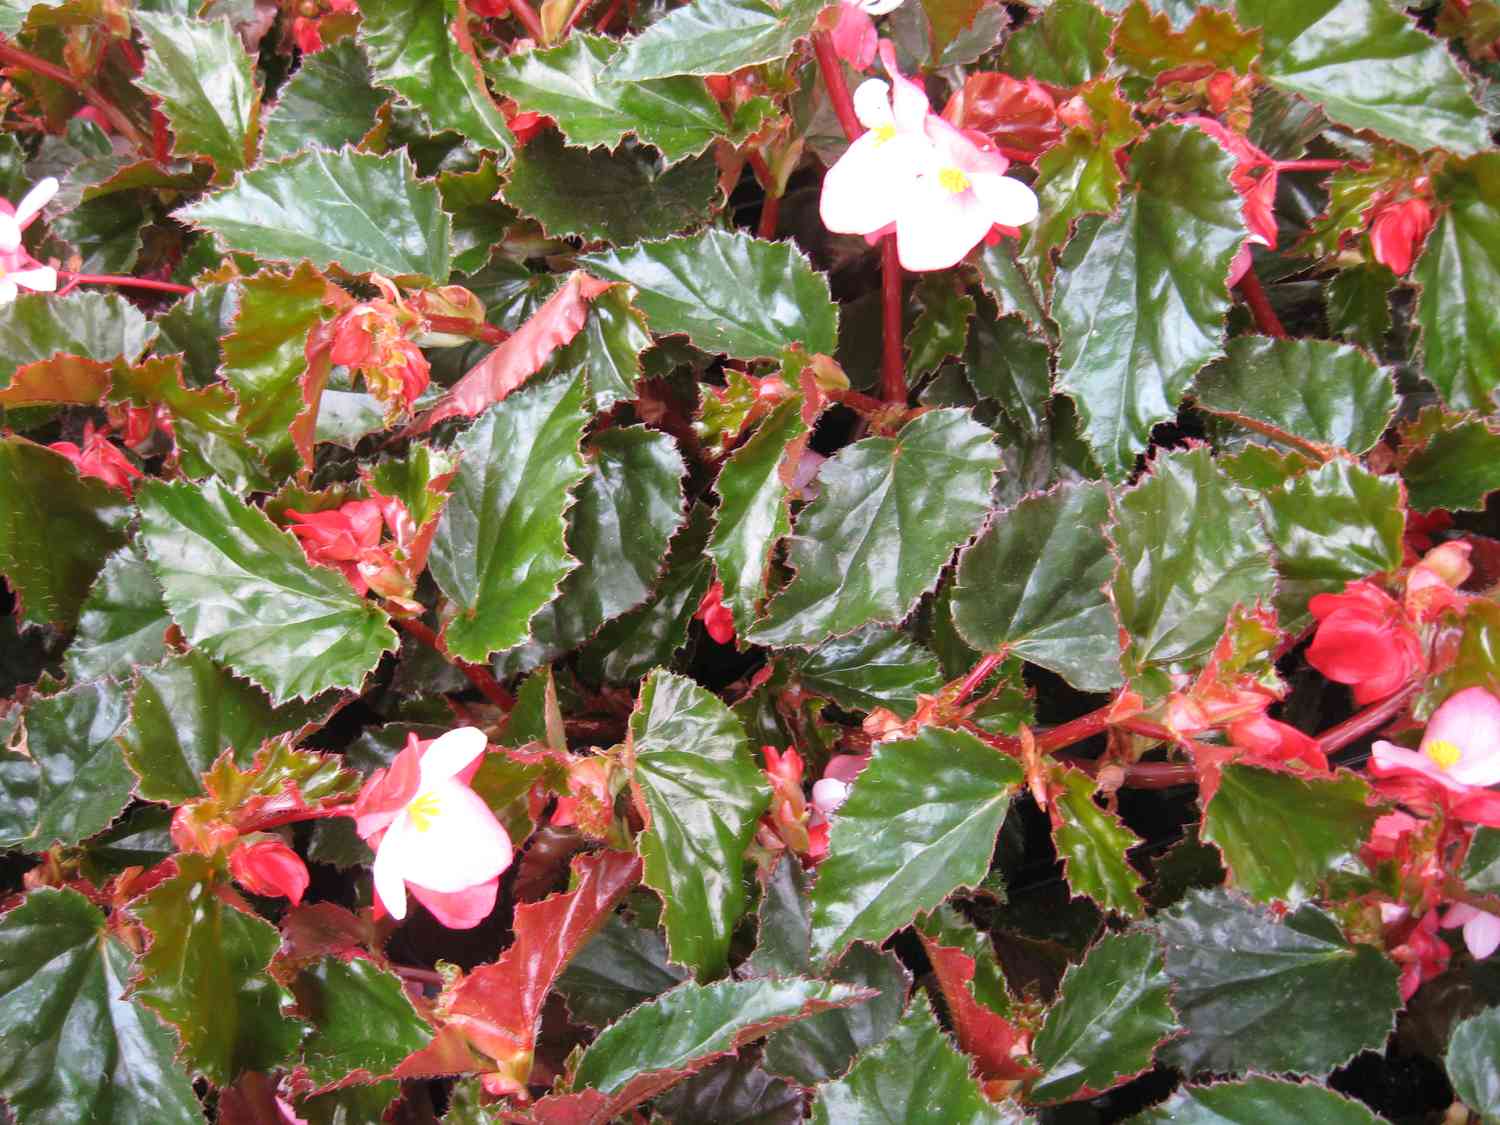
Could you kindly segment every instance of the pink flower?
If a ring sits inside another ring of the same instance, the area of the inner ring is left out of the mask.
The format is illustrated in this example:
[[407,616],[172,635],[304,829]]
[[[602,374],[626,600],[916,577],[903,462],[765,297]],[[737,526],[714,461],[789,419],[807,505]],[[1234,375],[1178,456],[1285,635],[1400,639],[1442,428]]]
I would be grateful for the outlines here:
[[1235,286],[1251,266],[1250,244],[1258,243],[1272,250],[1276,247],[1278,234],[1274,211],[1278,177],[1276,162],[1243,136],[1228,129],[1214,118],[1194,114],[1181,120],[1186,123],[1195,125],[1218,141],[1238,161],[1230,177],[1232,185],[1241,196],[1243,217],[1251,233],[1242,245],[1231,266],[1227,284]]
[[1375,216],[1370,227],[1371,242],[1376,260],[1385,265],[1398,275],[1404,275],[1410,268],[1417,252],[1435,222],[1431,206],[1423,199],[1411,198],[1382,208]]
[[904,0],[842,0],[837,11],[837,21],[830,35],[837,55],[856,70],[865,70],[872,64],[876,52],[878,37],[873,18],[895,10]]
[[1484,790],[1500,781],[1500,699],[1483,687],[1470,687],[1456,693],[1440,706],[1429,723],[1418,749],[1414,751],[1383,741],[1374,742],[1372,770],[1380,777],[1403,775],[1421,777],[1457,797],[1467,797],[1476,789]]
[[1362,704],[1376,701],[1401,688],[1422,665],[1422,646],[1398,603],[1378,587],[1367,581],[1348,582],[1343,594],[1319,594],[1310,599],[1309,610],[1320,622],[1307,654],[1308,662],[1329,679],[1352,686],[1355,702]]
[[57,287],[57,274],[54,268],[40,265],[21,245],[22,233],[59,190],[59,181],[53,177],[47,177],[32,187],[15,207],[5,200],[0,200],[0,306],[14,301],[21,288],[36,292],[54,292]]
[[731,644],[735,639],[736,633],[732,612],[722,602],[724,591],[722,582],[715,582],[702,598],[693,616],[698,620],[702,621],[711,638],[718,644]]
[[1464,903],[1455,903],[1447,909],[1442,918],[1443,929],[1462,926],[1464,942],[1472,956],[1477,960],[1484,960],[1500,947],[1500,917]]
[[367,552],[377,547],[381,537],[383,521],[380,502],[372,500],[347,502],[337,509],[308,513],[289,510],[286,517],[296,525],[290,529],[299,539],[309,560],[315,563],[330,565],[343,572],[358,593],[363,594],[369,589],[369,583],[359,564]]
[[230,855],[230,870],[234,880],[253,893],[269,897],[286,897],[294,906],[300,903],[310,881],[309,873],[301,858],[277,837],[268,835],[245,837]]
[[120,489],[129,495],[132,487],[131,480],[143,475],[103,433],[95,431],[92,423],[86,423],[82,449],[75,443],[63,441],[51,443],[48,447],[66,457],[75,467],[81,476],[99,479],[112,488]]
[[407,916],[407,888],[444,925],[454,929],[473,928],[493,910],[500,875],[510,866],[513,854],[510,838],[487,804],[468,785],[488,748],[482,731],[464,726],[434,740],[422,741],[413,736],[391,767],[370,777],[356,801],[356,831],[377,850],[373,870],[375,897],[382,908],[399,921]]
[[1409,1000],[1423,982],[1439,975],[1446,969],[1451,955],[1449,948],[1437,935],[1439,917],[1436,911],[1430,911],[1412,928],[1405,941],[1390,950],[1392,959],[1403,966],[1399,980],[1400,993],[1403,1001]]

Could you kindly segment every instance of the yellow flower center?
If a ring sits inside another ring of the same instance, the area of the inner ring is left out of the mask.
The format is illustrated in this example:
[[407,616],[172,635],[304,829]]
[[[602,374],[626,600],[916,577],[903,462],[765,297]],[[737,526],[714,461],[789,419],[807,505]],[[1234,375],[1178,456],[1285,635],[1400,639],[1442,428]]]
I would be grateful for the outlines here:
[[955,195],[970,189],[971,183],[966,174],[956,167],[943,167],[938,174],[938,181],[943,188],[950,193]]
[[1431,741],[1423,748],[1423,752],[1442,769],[1448,770],[1458,763],[1462,756],[1462,752],[1456,745],[1449,741],[1440,739]]
[[407,814],[414,829],[419,832],[426,832],[441,812],[441,805],[437,796],[430,791],[417,795],[407,807]]
[[877,144],[883,144],[892,140],[895,138],[897,131],[893,124],[887,123],[878,126],[872,130],[876,138]]

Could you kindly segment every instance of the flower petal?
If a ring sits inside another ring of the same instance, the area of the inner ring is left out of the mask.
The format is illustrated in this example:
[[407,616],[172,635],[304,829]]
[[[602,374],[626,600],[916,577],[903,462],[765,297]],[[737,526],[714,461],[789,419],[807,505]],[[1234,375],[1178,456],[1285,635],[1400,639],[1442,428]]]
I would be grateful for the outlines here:
[[17,206],[14,218],[17,225],[24,228],[28,223],[59,191],[59,181],[54,177],[49,176],[40,181],[31,188]]
[[386,832],[377,850],[373,866],[373,879],[375,891],[389,914],[398,920],[405,919],[407,906],[403,871],[404,843],[409,827],[407,819],[404,815],[395,820]]
[[449,731],[431,743],[426,749],[421,760],[421,788],[426,791],[455,776],[486,751],[487,741],[482,731],[475,727],[469,726]]
[[413,895],[445,928],[457,930],[471,929],[480,924],[492,911],[497,897],[499,877],[454,893],[442,893],[413,882],[410,886]]
[[1390,776],[1404,774],[1414,774],[1425,778],[1452,792],[1462,794],[1468,791],[1468,787],[1459,782],[1426,755],[1382,740],[1374,743],[1372,749],[1371,771],[1378,776]]
[[427,888],[445,893],[458,892],[496,877],[511,864],[513,847],[507,834],[485,802],[468,787],[451,780],[423,790],[413,802],[430,805],[418,819],[411,812],[396,823],[403,825],[400,866],[404,877]]
[[18,292],[17,286],[11,281],[7,279],[0,279],[0,305],[8,304],[12,302],[16,299]]
[[825,226],[834,233],[867,234],[896,221],[902,198],[915,180],[915,163],[912,159],[909,140],[900,136],[884,140],[872,132],[859,137],[825,175],[820,202],[820,215]]
[[906,196],[897,219],[898,257],[903,268],[913,271],[927,271],[948,268],[960,261],[984,236],[992,224],[988,210],[970,190],[952,194],[941,186],[935,177],[926,177]]
[[1476,960],[1482,960],[1490,956],[1500,945],[1500,917],[1486,912],[1476,911],[1475,917],[1466,922],[1463,928],[1463,937],[1470,952]]
[[877,78],[870,78],[861,83],[855,90],[852,97],[856,118],[868,129],[874,130],[886,125],[894,126],[894,117],[892,112],[889,94],[890,88],[889,83]]
[[30,269],[13,272],[7,275],[9,280],[19,286],[35,292],[54,292],[57,287],[57,273],[53,267],[37,267]]
[[1036,219],[1039,213],[1038,199],[1030,187],[1011,177],[984,173],[973,173],[970,177],[973,192],[990,210],[992,221],[1002,225],[1017,227],[1027,224]]
[[0,252],[13,252],[19,247],[21,240],[21,230],[13,216],[6,214],[0,214]]

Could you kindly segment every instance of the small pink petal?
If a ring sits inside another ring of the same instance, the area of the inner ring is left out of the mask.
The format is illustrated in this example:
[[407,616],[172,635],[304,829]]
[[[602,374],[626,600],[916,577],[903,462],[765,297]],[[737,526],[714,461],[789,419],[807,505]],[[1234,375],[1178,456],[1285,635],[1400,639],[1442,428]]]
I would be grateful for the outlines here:
[[975,173],[970,176],[973,193],[988,207],[993,222],[1003,225],[1017,227],[1031,223],[1039,215],[1039,203],[1031,188],[1011,177],[984,173]]
[[839,6],[837,22],[831,35],[836,54],[856,70],[864,71],[872,64],[875,55],[878,35],[872,19],[857,3],[851,3],[846,1]]
[[376,852],[373,868],[373,882],[375,892],[387,912],[398,921],[406,917],[406,897],[404,877],[402,866],[403,852],[402,844],[403,834],[407,827],[406,818],[402,816],[396,819],[386,831]]
[[1490,956],[1500,945],[1500,917],[1486,912],[1476,911],[1476,916],[1468,921],[1463,928],[1463,938],[1472,956],[1477,960],[1482,960]]
[[1468,787],[1462,784],[1425,754],[1399,747],[1383,740],[1373,743],[1371,769],[1379,777],[1416,774],[1434,782],[1452,792],[1462,794],[1468,792]]
[[499,877],[452,893],[439,892],[415,883],[410,884],[413,896],[446,928],[458,930],[471,929],[480,924],[493,910],[497,896]]
[[1476,686],[1455,693],[1437,709],[1427,727],[1422,743],[1424,748],[1435,741],[1447,742],[1459,750],[1462,757],[1448,770],[1455,779],[1468,785],[1487,786],[1500,782],[1500,700],[1487,690]]

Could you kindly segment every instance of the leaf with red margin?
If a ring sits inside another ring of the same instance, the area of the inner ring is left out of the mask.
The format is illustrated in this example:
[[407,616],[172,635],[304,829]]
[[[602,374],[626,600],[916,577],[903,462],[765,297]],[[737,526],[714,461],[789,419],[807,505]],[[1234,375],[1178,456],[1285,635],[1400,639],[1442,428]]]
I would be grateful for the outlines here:
[[500,1073],[522,1090],[529,1076],[542,1007],[553,984],[568,963],[601,926],[624,895],[641,880],[642,861],[634,854],[610,851],[579,857],[572,863],[578,886],[537,903],[519,905],[515,911],[513,944],[492,964],[483,966],[464,977],[443,1003],[451,1027],[458,1027],[476,1048],[496,1061]]
[[1022,1080],[1037,1076],[1039,1071],[1025,1065],[1012,1055],[1012,1050],[1023,1037],[1023,1033],[1007,1019],[976,999],[970,985],[976,974],[976,958],[962,948],[942,944],[922,926],[917,931],[929,960],[952,1022],[960,1048],[971,1056],[980,1077],[987,1080]]
[[570,342],[584,327],[591,301],[616,283],[601,281],[578,270],[570,275],[566,283],[512,335],[462,377],[424,418],[413,424],[414,433],[425,432],[438,422],[453,417],[471,417],[502,400],[541,368],[554,351]]

